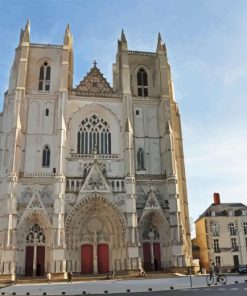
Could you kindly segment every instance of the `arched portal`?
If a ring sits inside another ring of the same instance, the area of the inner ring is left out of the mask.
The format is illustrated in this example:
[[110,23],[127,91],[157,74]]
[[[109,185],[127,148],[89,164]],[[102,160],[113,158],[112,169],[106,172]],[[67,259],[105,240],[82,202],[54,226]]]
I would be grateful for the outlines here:
[[68,269],[85,274],[94,273],[106,273],[110,270],[125,270],[126,264],[126,223],[125,218],[116,206],[106,198],[98,195],[93,195],[82,199],[74,208],[66,219],[66,237]]
[[166,266],[165,262],[169,256],[168,247],[170,238],[169,237],[169,225],[167,220],[164,214],[161,209],[157,209],[153,210],[147,210],[142,216],[139,222],[139,234],[140,240],[142,247],[142,251],[141,249],[143,264],[145,270],[160,270]]
[[17,274],[23,274],[27,276],[44,276],[45,273],[51,269],[49,265],[51,260],[51,230],[52,226],[48,216],[41,211],[33,211],[29,210],[31,211],[26,212],[22,218],[18,226],[17,237],[17,255],[18,259]]

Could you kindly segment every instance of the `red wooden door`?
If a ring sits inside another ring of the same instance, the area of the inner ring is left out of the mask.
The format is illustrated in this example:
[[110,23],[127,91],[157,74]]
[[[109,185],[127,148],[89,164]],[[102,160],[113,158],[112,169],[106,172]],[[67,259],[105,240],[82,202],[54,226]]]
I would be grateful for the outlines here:
[[26,249],[25,266],[25,276],[32,276],[33,274],[33,263],[34,247],[32,246],[27,246]]
[[98,273],[108,273],[109,271],[109,248],[108,244],[99,244],[98,247],[97,256],[98,254]]
[[161,256],[160,247],[160,243],[155,243],[153,244],[154,260],[154,266],[155,270],[160,270],[161,268]]
[[81,273],[84,274],[92,274],[93,272],[93,246],[91,245],[82,245],[81,248]]
[[143,243],[143,257],[144,265],[144,269],[147,270],[147,271],[152,269],[151,260],[151,255],[150,244],[148,243]]
[[45,270],[45,246],[38,246],[37,249],[37,259],[36,272],[36,276],[44,276]]

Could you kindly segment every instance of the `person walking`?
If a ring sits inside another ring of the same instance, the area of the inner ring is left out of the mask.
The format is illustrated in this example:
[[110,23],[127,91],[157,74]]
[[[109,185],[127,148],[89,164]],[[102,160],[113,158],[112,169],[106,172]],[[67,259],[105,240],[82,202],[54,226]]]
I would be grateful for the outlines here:
[[50,283],[51,279],[51,273],[49,272],[47,272],[47,283]]
[[73,278],[73,274],[71,270],[68,274],[68,283],[72,283]]

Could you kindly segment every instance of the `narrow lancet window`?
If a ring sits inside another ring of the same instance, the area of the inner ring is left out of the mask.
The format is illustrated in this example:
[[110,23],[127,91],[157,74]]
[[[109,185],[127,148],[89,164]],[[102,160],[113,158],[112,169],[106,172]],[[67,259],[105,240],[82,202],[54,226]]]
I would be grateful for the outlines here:
[[42,159],[42,166],[45,167],[50,167],[50,149],[48,145],[46,145],[43,150]]
[[148,79],[147,72],[142,68],[140,68],[137,74],[137,82],[138,96],[147,97],[148,95]]
[[144,154],[144,150],[141,148],[139,148],[137,154],[137,170],[145,170]]
[[51,67],[49,66],[47,62],[43,62],[45,63],[40,67],[39,80],[39,90],[48,91],[50,90],[51,71]]

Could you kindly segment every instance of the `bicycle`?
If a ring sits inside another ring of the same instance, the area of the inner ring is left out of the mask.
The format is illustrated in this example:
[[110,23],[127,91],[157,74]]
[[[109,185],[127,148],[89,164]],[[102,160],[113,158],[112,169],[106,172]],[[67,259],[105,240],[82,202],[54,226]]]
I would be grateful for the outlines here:
[[220,274],[210,273],[210,274],[206,276],[206,281],[209,286],[214,284],[217,285],[217,283],[224,284],[224,286],[227,282],[227,278],[225,274]]

